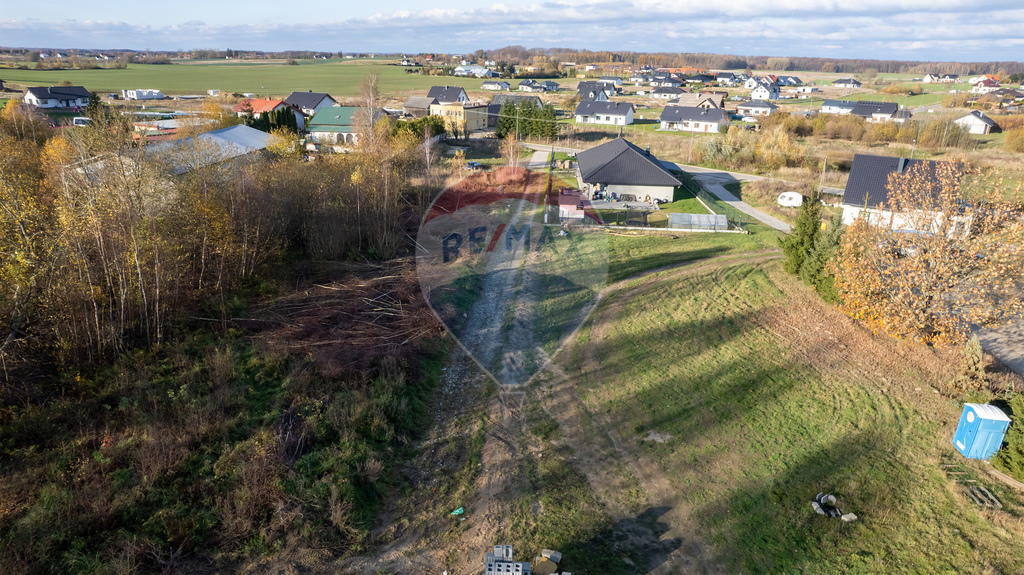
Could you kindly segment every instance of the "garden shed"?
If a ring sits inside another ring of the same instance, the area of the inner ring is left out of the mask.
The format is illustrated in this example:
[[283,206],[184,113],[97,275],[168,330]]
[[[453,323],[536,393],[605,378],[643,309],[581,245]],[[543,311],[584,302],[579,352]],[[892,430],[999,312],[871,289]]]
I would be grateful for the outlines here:
[[966,458],[986,460],[994,456],[1001,446],[1005,433],[1010,423],[1009,417],[1000,409],[992,405],[967,403],[964,407],[956,432],[953,439],[953,444]]

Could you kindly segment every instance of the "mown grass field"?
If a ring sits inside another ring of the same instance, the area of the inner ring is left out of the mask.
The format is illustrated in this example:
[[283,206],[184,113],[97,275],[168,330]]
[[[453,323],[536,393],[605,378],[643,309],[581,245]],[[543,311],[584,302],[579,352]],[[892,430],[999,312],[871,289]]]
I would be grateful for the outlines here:
[[241,93],[251,92],[260,96],[284,97],[295,91],[309,90],[328,93],[337,98],[357,96],[363,79],[372,72],[378,73],[380,90],[385,93],[425,90],[436,84],[456,85],[471,90],[479,90],[482,79],[406,74],[407,68],[388,64],[379,60],[319,60],[315,61],[300,61],[295,66],[282,63],[215,62],[180,65],[157,65],[131,64],[126,69],[64,70],[2,70],[4,81],[34,86],[51,86],[65,80],[101,94],[134,88],[158,89],[167,95],[190,94],[204,94],[211,89]]
[[[967,500],[940,465],[957,460],[948,439],[959,413],[957,404],[934,397],[924,381],[934,381],[934,373],[921,371],[921,363],[896,361],[899,369],[881,373],[876,353],[895,351],[884,342],[868,356],[858,356],[869,336],[832,342],[841,331],[816,331],[801,343],[821,346],[820,351],[801,349],[800,330],[810,329],[785,310],[802,303],[801,313],[820,313],[821,303],[801,295],[795,279],[781,273],[778,263],[745,264],[741,262],[687,274],[654,285],[619,303],[611,296],[601,306],[622,305],[600,341],[600,379],[581,371],[580,395],[589,412],[606,417],[617,436],[657,461],[722,564],[735,573],[1018,573],[1024,552],[1021,536],[1021,498],[1003,487],[990,485],[1006,505],[1004,512],[983,511]],[[821,491],[835,494],[841,507],[860,516],[852,524],[817,516],[809,503]],[[813,358],[840,350],[850,344],[850,357],[829,365]],[[672,436],[665,444],[639,440],[648,430]],[[591,325],[583,329],[575,347],[594,345]]]

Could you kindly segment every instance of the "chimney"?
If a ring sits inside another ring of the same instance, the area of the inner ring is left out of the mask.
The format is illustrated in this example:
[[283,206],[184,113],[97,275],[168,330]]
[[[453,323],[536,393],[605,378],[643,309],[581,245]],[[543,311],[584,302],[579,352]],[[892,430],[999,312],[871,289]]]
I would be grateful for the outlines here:
[[650,147],[647,147],[645,150],[645,155],[650,156]]
[[897,173],[902,175],[905,167],[906,167],[907,159],[905,158],[900,157],[898,163]]

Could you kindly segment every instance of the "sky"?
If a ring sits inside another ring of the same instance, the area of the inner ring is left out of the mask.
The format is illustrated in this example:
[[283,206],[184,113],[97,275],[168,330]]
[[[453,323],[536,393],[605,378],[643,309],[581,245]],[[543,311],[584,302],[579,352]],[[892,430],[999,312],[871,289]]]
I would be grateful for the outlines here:
[[704,52],[745,56],[808,56],[933,61],[1024,61],[1024,0],[736,0],[714,3],[704,0],[619,0],[563,1],[509,0],[493,4],[470,0],[359,2],[347,0],[310,11],[272,0],[182,0],[158,6],[136,0],[105,0],[99,3],[68,3],[56,8],[46,2],[12,2],[0,16],[0,46],[38,48],[186,50],[199,48],[273,51],[300,50],[359,52],[451,53],[500,48],[508,45],[653,52]]

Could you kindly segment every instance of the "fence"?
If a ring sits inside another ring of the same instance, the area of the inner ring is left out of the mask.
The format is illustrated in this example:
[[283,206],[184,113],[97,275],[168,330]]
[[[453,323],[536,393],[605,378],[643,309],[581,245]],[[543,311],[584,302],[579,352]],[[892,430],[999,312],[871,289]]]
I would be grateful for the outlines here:
[[743,212],[723,202],[716,197],[710,194],[697,184],[693,183],[688,177],[681,178],[683,188],[696,197],[710,210],[716,214],[725,215],[729,223],[737,229],[746,230],[750,222],[749,216]]

